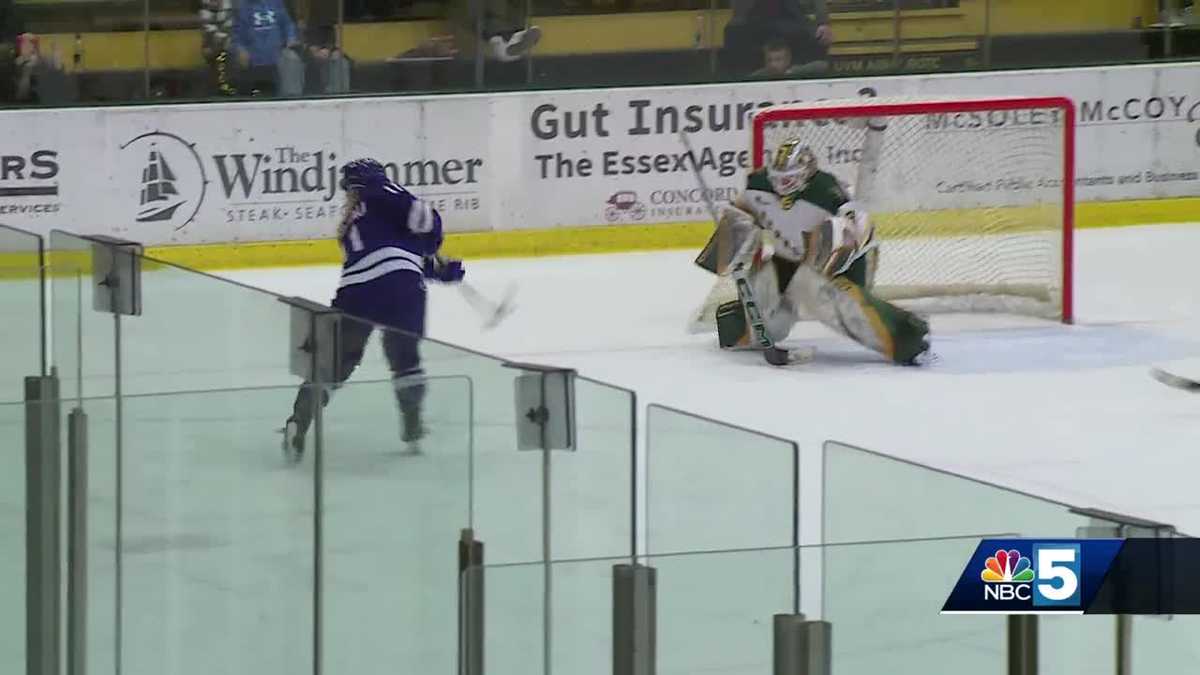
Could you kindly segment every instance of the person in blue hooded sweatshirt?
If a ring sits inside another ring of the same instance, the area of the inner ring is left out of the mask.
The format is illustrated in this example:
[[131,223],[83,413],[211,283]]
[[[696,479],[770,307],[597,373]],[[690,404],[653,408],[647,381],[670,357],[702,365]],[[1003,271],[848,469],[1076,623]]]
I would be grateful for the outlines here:
[[242,79],[250,81],[248,85],[251,89],[259,89],[268,83],[273,91],[276,78],[276,70],[284,50],[299,45],[297,27],[282,0],[241,0],[237,5],[233,26],[233,49],[242,72]]

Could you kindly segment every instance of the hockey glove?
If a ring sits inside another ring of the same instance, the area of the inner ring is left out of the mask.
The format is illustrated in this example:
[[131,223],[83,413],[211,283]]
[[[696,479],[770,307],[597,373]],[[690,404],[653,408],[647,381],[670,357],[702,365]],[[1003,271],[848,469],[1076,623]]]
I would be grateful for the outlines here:
[[425,258],[424,273],[425,277],[448,283],[460,282],[465,277],[465,270],[461,260],[444,258],[437,255]]

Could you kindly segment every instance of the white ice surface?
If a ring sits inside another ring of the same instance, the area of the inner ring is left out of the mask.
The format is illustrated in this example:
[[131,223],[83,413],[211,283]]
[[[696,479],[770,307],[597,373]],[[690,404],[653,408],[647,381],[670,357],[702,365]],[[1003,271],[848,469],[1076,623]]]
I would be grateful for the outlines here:
[[[685,335],[686,319],[712,283],[685,252],[468,262],[470,282],[494,295],[517,283],[517,313],[486,334],[457,290],[432,286],[430,335],[513,359],[571,366],[594,378],[637,390],[639,406],[662,403],[797,441],[806,457],[834,439],[1083,506],[1098,506],[1173,523],[1186,532],[1199,533],[1200,397],[1167,388],[1146,375],[1153,364],[1200,376],[1200,301],[1193,264],[1200,227],[1183,225],[1079,232],[1076,325],[1000,316],[938,316],[932,321],[940,363],[925,369],[898,369],[817,326],[801,326],[791,339],[819,347],[815,364],[781,371],[752,354],[721,353],[711,337]],[[147,273],[144,316],[124,322],[124,446],[122,667],[130,675],[311,672],[313,548],[312,457],[299,469],[282,467],[274,431],[290,409],[295,381],[286,368],[287,308],[272,297],[167,270]],[[513,451],[508,382],[487,364],[441,361],[441,373],[462,366],[477,376],[474,438],[467,438],[462,381],[445,380],[430,389],[434,446],[425,458],[398,458],[390,383],[343,387],[327,414],[324,500],[325,673],[453,672],[456,539],[467,516],[467,447],[475,449],[474,527],[486,538],[489,564],[537,559],[540,542],[540,457]],[[840,673],[1003,672],[1003,620],[998,617],[938,617],[937,609],[977,539],[837,548],[802,557],[803,606],[837,625],[834,657]],[[657,419],[654,430],[677,441],[669,463],[649,466],[650,550],[774,545],[790,541],[788,458],[708,429],[699,434]],[[659,672],[747,675],[770,669],[770,613],[790,610],[791,552],[658,559]],[[858,490],[830,490],[825,504],[850,531],[910,536],[1041,530],[1067,536],[1077,523],[1065,512],[864,455],[844,453],[827,457]],[[622,400],[591,388],[581,402],[581,452],[555,459],[555,557],[614,555],[628,542]],[[114,411],[111,398],[88,401],[90,472],[89,673],[112,673],[114,662]],[[610,560],[557,566],[554,587],[556,672],[610,673]],[[488,673],[514,675],[540,672],[542,567],[537,565],[487,570]],[[111,396],[113,323],[57,283],[55,359],[71,392],[74,316],[87,351],[82,376],[89,396]],[[1111,621],[1097,618],[1043,622],[1042,665],[1045,672],[1095,674],[1113,651]],[[0,473],[0,578],[20,579],[24,564],[23,471]],[[1190,650],[1194,623],[1139,622],[1135,659],[1162,658],[1145,672],[1195,672],[1200,655],[1149,647],[1148,639]],[[328,301],[337,282],[336,267],[230,272],[232,278],[281,293]],[[15,672],[22,660],[23,588],[1,584],[0,669]],[[18,438],[24,408],[7,405],[0,423],[8,438]],[[372,359],[353,379],[378,378],[384,371],[374,345]],[[896,573],[900,560],[919,560],[920,584]],[[31,298],[27,284],[7,287],[14,299]],[[278,388],[221,393],[212,389],[253,385]],[[910,530],[895,533],[904,513],[917,514]],[[137,394],[194,389],[203,393],[161,396]]]
[[[895,368],[820,327],[802,324],[790,339],[818,346],[814,364],[783,370],[766,365],[757,355],[720,352],[713,337],[685,335],[686,318],[709,289],[712,278],[691,264],[691,251],[468,262],[468,280],[496,296],[511,283],[517,286],[517,312],[494,331],[480,332],[477,317],[454,288],[432,287],[428,332],[433,337],[515,359],[576,367],[582,374],[637,390],[641,406],[655,401],[791,439],[809,448],[834,439],[1083,506],[1102,507],[1172,523],[1184,531],[1200,533],[1200,398],[1164,387],[1147,376],[1148,367],[1159,364],[1200,376],[1200,285],[1194,265],[1200,246],[1200,226],[1179,225],[1080,231],[1076,239],[1076,325],[1002,316],[938,316],[933,319],[934,346],[941,362],[923,369]],[[337,282],[336,266],[297,269],[230,272],[227,276],[268,289],[327,302]]]

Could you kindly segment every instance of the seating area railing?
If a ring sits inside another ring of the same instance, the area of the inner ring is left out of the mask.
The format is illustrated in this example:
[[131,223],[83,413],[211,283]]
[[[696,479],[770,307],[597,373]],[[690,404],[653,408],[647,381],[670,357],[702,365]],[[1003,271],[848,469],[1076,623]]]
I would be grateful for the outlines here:
[[205,0],[205,10],[178,0],[16,0],[11,11],[0,18],[0,103],[15,105],[228,100],[232,98],[305,97],[689,83],[770,78],[792,79],[1189,60],[1200,54],[1200,39],[1190,0],[1131,0],[1101,3],[1076,0],[1049,4],[1036,0],[604,0],[453,0],[449,2],[266,0]]

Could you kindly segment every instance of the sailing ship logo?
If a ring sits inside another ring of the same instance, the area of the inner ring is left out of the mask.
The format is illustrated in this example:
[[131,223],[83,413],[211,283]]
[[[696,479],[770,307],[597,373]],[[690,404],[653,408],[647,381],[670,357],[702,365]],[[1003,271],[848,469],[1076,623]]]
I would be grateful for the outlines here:
[[[134,222],[149,224],[168,224],[178,231],[194,220],[206,193],[207,181],[202,161],[194,145],[173,134],[155,131],[138,136],[120,147],[126,152],[127,173],[141,176],[137,188],[137,208],[133,216]],[[137,161],[141,172],[133,170],[132,164]]]
[[142,173],[142,185],[139,210],[136,218],[136,222],[156,222],[171,219],[177,210],[189,200],[181,197],[176,185],[177,179],[165,157],[155,147],[150,151],[148,162]]

